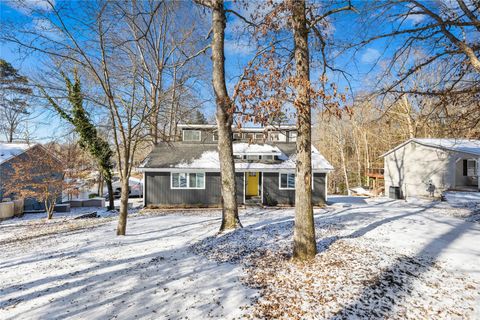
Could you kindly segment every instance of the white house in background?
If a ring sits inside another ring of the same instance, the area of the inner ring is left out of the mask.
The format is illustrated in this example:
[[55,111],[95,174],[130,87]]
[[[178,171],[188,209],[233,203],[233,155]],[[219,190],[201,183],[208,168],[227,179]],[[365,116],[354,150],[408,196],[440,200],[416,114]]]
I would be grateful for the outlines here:
[[440,196],[443,191],[450,190],[480,190],[479,180],[480,168],[480,140],[450,139],[410,139],[382,155],[384,159],[384,168],[385,190],[388,195],[398,189],[401,198],[420,196],[429,196],[432,188],[435,196]]

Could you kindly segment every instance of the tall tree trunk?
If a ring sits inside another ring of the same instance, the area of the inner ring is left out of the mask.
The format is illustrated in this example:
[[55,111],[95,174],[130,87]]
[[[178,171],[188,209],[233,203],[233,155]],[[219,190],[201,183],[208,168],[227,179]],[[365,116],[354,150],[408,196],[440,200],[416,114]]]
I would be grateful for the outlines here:
[[403,95],[403,104],[405,112],[404,116],[407,124],[407,128],[409,137],[409,139],[411,139],[415,138],[415,129],[412,121],[412,117],[411,112],[412,114],[412,109],[410,104],[406,95]]
[[213,75],[213,85],[216,98],[216,118],[218,129],[218,147],[220,164],[222,197],[223,199],[222,222],[220,231],[242,227],[238,215],[238,210],[236,194],[235,171],[232,140],[233,135],[231,126],[233,122],[232,104],[228,95],[225,79],[224,35],[225,37],[226,19],[223,0],[214,0],[212,4],[212,28],[213,32],[212,47]]
[[344,177],[345,184],[346,190],[348,195],[350,195],[350,189],[348,177],[347,168],[344,150],[344,143],[340,144],[340,156],[342,165],[342,169]]
[[294,233],[293,256],[294,260],[307,260],[313,258],[316,254],[315,230],[314,223],[312,201],[312,175],[311,152],[311,111],[309,91],[309,64],[308,31],[306,24],[305,5],[305,0],[297,0],[292,3],[293,31],[294,35],[295,57],[297,83],[296,86],[296,98],[295,105],[298,111],[297,122],[297,128],[298,132],[296,144],[297,156],[295,186],[295,222]]
[[127,218],[128,210],[129,187],[129,182],[128,175],[125,173],[123,178],[121,182],[122,187],[121,187],[120,210],[118,223],[117,228],[117,235],[125,235],[126,233]]

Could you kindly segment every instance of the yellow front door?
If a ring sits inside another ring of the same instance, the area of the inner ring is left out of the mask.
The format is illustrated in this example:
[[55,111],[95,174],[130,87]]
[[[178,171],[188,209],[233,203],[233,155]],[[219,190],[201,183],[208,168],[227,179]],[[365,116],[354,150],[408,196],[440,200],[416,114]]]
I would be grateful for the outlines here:
[[258,196],[259,194],[259,173],[257,172],[247,172],[247,186],[246,195],[249,196]]

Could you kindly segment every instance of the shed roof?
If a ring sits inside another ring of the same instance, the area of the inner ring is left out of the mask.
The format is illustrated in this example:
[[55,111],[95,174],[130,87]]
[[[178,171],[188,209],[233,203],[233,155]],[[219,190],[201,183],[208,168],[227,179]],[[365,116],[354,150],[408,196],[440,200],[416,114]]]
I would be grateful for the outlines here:
[[413,142],[429,147],[458,152],[466,153],[478,156],[480,156],[480,140],[459,139],[451,138],[413,138],[415,139],[410,139],[381,155],[383,157],[402,147],[411,142]]

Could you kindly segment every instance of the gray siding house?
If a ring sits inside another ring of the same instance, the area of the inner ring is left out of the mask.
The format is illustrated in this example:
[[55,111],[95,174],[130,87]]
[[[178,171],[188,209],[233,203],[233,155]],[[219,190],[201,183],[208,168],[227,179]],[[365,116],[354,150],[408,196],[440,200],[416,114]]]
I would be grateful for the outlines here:
[[[40,154],[43,158],[52,157],[52,156],[42,145],[38,144],[16,143],[10,143],[0,142],[0,203],[5,199],[13,196],[9,194],[5,194],[4,185],[6,180],[11,178],[12,166],[16,163],[23,161],[29,161],[30,156],[33,154]],[[26,211],[35,210],[44,210],[44,203],[33,198],[29,198],[24,200],[24,208]],[[53,172],[53,174],[57,175],[59,179],[63,179],[63,172]],[[57,202],[61,202],[61,197],[59,197]],[[57,162],[56,158],[52,158]]]
[[[222,202],[221,193],[220,167],[217,146],[216,125],[180,125],[179,141],[158,143],[138,168],[144,175],[144,206],[187,207],[220,206]],[[234,129],[233,137],[234,141],[233,148],[235,161],[238,204],[260,204],[269,206],[284,205],[295,205],[295,170],[296,130],[294,126],[269,127]],[[326,185],[327,173],[334,169],[316,149],[312,146],[312,167],[314,175],[312,187],[314,205],[323,205],[327,199]]]
[[410,139],[384,154],[384,169],[385,189],[388,194],[391,187],[399,189],[401,198],[433,195],[439,197],[443,191],[453,190],[476,191],[480,190],[479,182],[480,148],[480,140],[450,139]]

